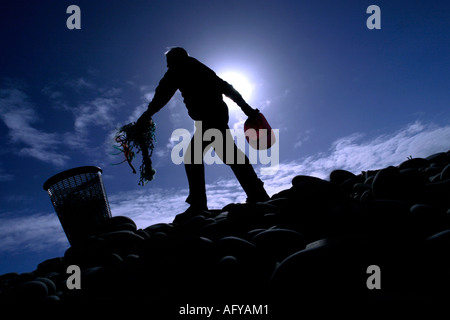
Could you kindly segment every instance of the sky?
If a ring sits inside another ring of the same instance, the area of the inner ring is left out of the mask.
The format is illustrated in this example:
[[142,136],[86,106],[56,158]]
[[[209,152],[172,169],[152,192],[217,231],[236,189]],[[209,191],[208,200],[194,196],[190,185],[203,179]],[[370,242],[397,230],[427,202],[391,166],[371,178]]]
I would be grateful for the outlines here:
[[[354,173],[399,164],[409,157],[423,157],[450,149],[450,3],[446,1],[367,1],[303,0],[115,1],[24,1],[1,1],[0,8],[0,208],[0,273],[33,271],[41,261],[63,255],[69,244],[42,183],[58,172],[79,166],[94,165],[103,168],[102,177],[113,216],[129,216],[141,229],[158,222],[169,222],[188,207],[184,201],[189,191],[183,165],[174,164],[170,154],[178,141],[170,138],[177,128],[192,132],[194,128],[179,93],[155,116],[157,142],[152,159],[156,174],[155,179],[143,187],[138,185],[139,177],[133,174],[127,164],[113,165],[123,160],[114,153],[114,134],[120,126],[136,120],[147,107],[161,78],[167,70],[164,51],[179,45],[241,91],[248,103],[262,112],[278,135],[270,154],[280,164],[256,162],[254,166],[270,195],[290,187],[292,178],[297,175],[311,175],[326,179],[333,169],[345,169]],[[209,208],[221,208],[230,202],[244,202],[246,197],[229,168],[224,164],[205,165]],[[237,106],[227,100],[230,111],[230,127],[240,134],[246,117]],[[365,11],[373,3],[380,8],[380,29],[369,29],[366,23],[371,14]],[[73,3],[80,8],[80,29],[68,29],[67,22],[73,13],[65,11]],[[137,168],[140,161],[138,157],[134,163]]]

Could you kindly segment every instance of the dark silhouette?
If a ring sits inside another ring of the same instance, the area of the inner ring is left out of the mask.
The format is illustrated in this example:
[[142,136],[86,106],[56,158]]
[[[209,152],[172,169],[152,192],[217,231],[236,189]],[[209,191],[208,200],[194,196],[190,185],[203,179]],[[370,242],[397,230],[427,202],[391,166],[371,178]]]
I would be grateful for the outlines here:
[[[207,210],[207,202],[205,186],[205,179],[203,157],[206,148],[212,142],[205,142],[201,139],[195,139],[195,135],[202,134],[209,129],[218,129],[222,134],[223,152],[217,152],[223,162],[229,165],[247,195],[247,202],[254,202],[265,201],[269,199],[262,182],[257,176],[246,155],[241,152],[233,142],[234,159],[244,159],[246,163],[240,164],[236,161],[227,161],[225,141],[226,134],[230,134],[227,130],[229,117],[228,108],[223,99],[223,93],[237,103],[248,117],[256,116],[259,111],[249,106],[238,92],[228,83],[220,78],[209,68],[191,56],[182,48],[177,47],[170,50],[166,53],[168,71],[164,75],[155,91],[154,99],[149,103],[148,108],[137,121],[137,125],[142,127],[151,119],[152,115],[159,111],[170,100],[177,90],[180,90],[191,119],[202,122],[202,129],[196,131],[189,145],[187,155],[190,161],[185,161],[185,168],[189,185],[189,195],[186,201],[192,206],[185,213]],[[201,149],[202,153],[201,159],[194,162],[194,152],[189,151],[196,150],[193,140],[202,141]]]
[[[188,223],[157,223],[138,230],[134,220],[124,216],[112,216],[104,221],[97,236],[91,236],[68,248],[62,256],[40,262],[35,271],[22,273],[10,272],[0,276],[0,305],[17,313],[17,305],[34,306],[60,300],[64,304],[108,303],[115,306],[142,303],[151,317],[163,319],[189,315],[193,307],[201,315],[221,318],[227,315],[256,315],[262,319],[288,319],[297,314],[299,319],[312,305],[316,314],[319,303],[327,306],[336,302],[391,300],[448,300],[450,296],[450,262],[448,258],[450,247],[450,223],[448,218],[450,205],[450,151],[433,154],[426,158],[408,159],[397,166],[355,174],[344,170],[332,170],[328,180],[302,175],[293,176],[291,186],[273,195],[270,201],[253,204],[229,204],[222,209],[196,213]],[[83,274],[78,273],[81,289],[70,289],[68,285],[76,276],[67,271],[69,266],[79,266]],[[70,209],[83,220],[86,209],[99,208],[95,205]],[[58,175],[45,183],[52,191],[60,192],[51,186],[62,176]],[[215,306],[213,312],[206,313],[206,306]],[[233,305],[246,308],[233,311]]]

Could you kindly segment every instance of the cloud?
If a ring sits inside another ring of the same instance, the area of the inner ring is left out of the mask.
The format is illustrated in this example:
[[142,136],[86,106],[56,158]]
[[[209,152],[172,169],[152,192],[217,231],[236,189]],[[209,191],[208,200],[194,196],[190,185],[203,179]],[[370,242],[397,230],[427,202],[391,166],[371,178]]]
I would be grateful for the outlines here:
[[100,97],[85,103],[74,109],[75,119],[74,126],[76,131],[81,134],[86,134],[87,128],[91,126],[96,126],[109,127],[113,123],[115,111],[123,104],[119,99],[108,97],[110,98]]
[[175,215],[184,212],[189,206],[184,202],[188,193],[187,189],[176,189],[146,188],[141,190],[135,190],[113,195],[108,197],[112,214],[114,216],[122,215],[127,216],[133,219],[139,228],[144,228],[156,223],[167,222],[172,222]]
[[381,169],[391,165],[398,165],[411,156],[415,158],[426,157],[434,153],[450,150],[450,125],[440,126],[416,122],[406,126],[395,132],[381,135],[370,139],[364,139],[365,135],[361,133],[356,133],[336,140],[327,152],[320,153],[294,161],[281,163],[276,176],[262,176],[267,185],[273,190],[281,190],[290,186],[291,179],[296,175],[309,175],[327,179],[332,171],[336,169],[343,169],[358,174],[362,171]]
[[49,86],[47,86],[42,89],[42,91],[43,93],[53,100],[59,101],[62,97],[63,99],[63,94],[59,91],[54,90]]
[[169,110],[169,119],[174,129],[179,128],[186,127],[189,123],[192,127],[192,119],[188,115],[183,99],[180,92],[177,91],[175,94],[165,107]]
[[86,89],[95,89],[96,86],[91,82],[82,77],[78,78],[73,80],[67,81],[67,85],[77,90]]
[[[120,215],[129,217],[134,220],[138,228],[144,228],[157,223],[168,223],[172,222],[176,215],[185,211],[189,206],[185,201],[188,195],[188,188],[146,188],[140,189],[113,195],[108,197],[112,215],[116,216]],[[211,209],[220,209],[230,203],[245,202],[246,196],[236,179],[229,179],[227,180],[219,180],[206,185],[208,201],[208,207]]]
[[116,97],[122,94],[123,93],[123,89],[121,88],[111,87],[113,88],[109,88],[99,89],[104,93],[102,93],[104,97],[109,98]]
[[[4,169],[0,167],[0,182],[5,182],[14,180],[14,175],[7,173],[6,173]],[[1,166],[1,162],[0,164]]]
[[68,242],[56,214],[35,214],[30,216],[18,217],[0,218],[0,253],[11,252],[19,252],[23,253],[32,252],[41,252],[52,248],[59,249],[69,247]]
[[[361,133],[356,133],[336,140],[330,147],[328,151],[293,161],[280,163],[277,174],[273,176],[260,176],[265,183],[265,187],[269,195],[291,187],[292,178],[298,175],[309,175],[327,179],[333,169],[345,169],[357,174],[364,170],[378,169],[393,165],[397,165],[406,160],[408,156],[419,157],[426,157],[437,152],[447,151],[450,147],[450,125],[440,126],[416,122],[406,126],[395,132],[381,135],[368,139]],[[134,220],[139,228],[144,228],[153,224],[173,221],[176,214],[183,212],[187,209],[188,205],[184,202],[188,194],[187,188],[147,188],[114,194],[108,197],[113,216],[127,216]],[[43,250],[47,247],[68,245],[67,241],[57,218],[55,214],[36,214],[31,216],[19,217],[0,218],[0,252],[19,251],[36,251]],[[231,179],[215,181],[206,185],[208,200],[209,209],[221,208],[229,203],[245,201],[245,194],[234,177]]]
[[[392,165],[397,165],[406,160],[408,156],[419,157],[426,157],[434,153],[450,149],[450,126],[444,126],[440,127],[432,124],[426,125],[419,122],[415,122],[406,126],[395,132],[377,136],[371,139],[365,139],[365,135],[361,133],[356,133],[336,140],[330,147],[328,151],[293,161],[280,163],[278,171],[275,175],[261,175],[265,167],[260,167],[260,178],[264,181],[266,190],[270,195],[291,187],[292,178],[298,175],[309,175],[327,179],[332,171],[336,169],[344,169],[358,174],[362,171],[379,169]],[[142,226],[160,222],[170,222],[176,214],[182,212],[187,208],[184,201],[188,193],[188,189],[158,190],[153,189],[149,191],[130,192],[118,197],[117,195],[113,197],[113,215],[115,211],[137,219]],[[218,180],[207,185],[208,206],[212,209],[221,208],[229,203],[245,201],[246,195],[234,177],[226,180]]]
[[10,181],[14,180],[14,176],[10,174],[4,173],[2,172],[5,170],[0,170],[0,182],[3,182]]
[[[124,103],[114,96],[120,94],[121,90],[116,88],[106,89],[101,89],[102,96],[83,103],[71,110],[75,116],[74,125],[74,131],[70,131],[62,133],[47,132],[38,128],[35,123],[39,121],[39,115],[36,111],[35,106],[30,103],[28,95],[20,89],[12,88],[0,90],[0,118],[5,124],[9,131],[10,143],[13,143],[13,151],[18,155],[31,157],[44,162],[60,167],[65,165],[71,157],[61,153],[61,149],[65,147],[76,149],[89,150],[89,130],[96,127],[106,128],[112,130],[116,112]],[[92,88],[89,82],[80,78],[74,82],[76,87],[85,87]],[[50,89],[47,87],[43,89],[45,94],[50,94],[53,98],[57,99],[60,95],[54,95]],[[1,179],[8,179],[7,175]]]
[[[111,146],[113,143],[113,138],[117,128],[115,124],[118,111],[124,104],[121,98],[117,97],[122,93],[122,88],[101,88],[96,90],[96,94],[101,95],[91,100],[80,103],[76,108],[66,108],[74,114],[74,130],[64,133],[62,137],[65,146],[75,150],[81,150],[86,154],[92,155],[96,158],[99,154],[101,159],[95,159],[95,161],[102,161],[103,157],[111,151]],[[103,139],[103,145],[98,139]]]
[[0,118],[5,124],[9,131],[10,142],[14,143],[19,149],[14,151],[21,155],[33,157],[39,160],[50,163],[57,166],[62,166],[70,158],[57,152],[57,148],[61,143],[61,141],[56,133],[49,133],[38,129],[32,126],[39,118],[33,106],[29,103],[27,95],[19,89],[6,89],[0,91]]
[[297,136],[297,137],[296,141],[294,145],[294,149],[300,148],[303,144],[303,143],[307,142],[310,138],[311,132],[311,130],[305,130],[303,133],[299,133]]
[[441,127],[431,124],[426,125],[419,122],[415,122],[393,133],[381,135],[365,142],[363,134],[355,134],[338,140],[334,142],[328,155],[319,155],[320,159],[311,159],[317,169],[321,168],[326,169],[342,168],[351,171],[359,172],[363,170],[381,168],[391,165],[397,165],[406,160],[408,156],[417,157],[426,157],[436,152],[447,151],[450,147],[450,125]]
[[147,110],[148,103],[144,103],[137,106],[133,109],[133,111],[129,117],[128,116],[127,123],[135,122],[140,116],[141,116],[143,112]]
[[245,202],[246,198],[245,191],[244,193],[236,178],[225,180],[218,180],[212,183],[207,184],[206,186],[208,201],[208,207],[211,209],[220,209],[228,204],[233,203],[238,203]]

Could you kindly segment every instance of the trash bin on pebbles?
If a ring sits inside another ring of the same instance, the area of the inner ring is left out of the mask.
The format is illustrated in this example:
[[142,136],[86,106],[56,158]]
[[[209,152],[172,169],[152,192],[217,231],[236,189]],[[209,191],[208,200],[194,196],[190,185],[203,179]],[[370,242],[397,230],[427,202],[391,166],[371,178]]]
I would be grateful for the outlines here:
[[67,170],[59,173],[51,177],[44,183],[43,188],[47,191],[65,233],[71,245],[76,245],[85,239],[90,236],[96,235],[100,227],[107,219],[111,218],[111,214],[107,198],[101,176],[102,171],[101,168],[94,166],[84,166]]

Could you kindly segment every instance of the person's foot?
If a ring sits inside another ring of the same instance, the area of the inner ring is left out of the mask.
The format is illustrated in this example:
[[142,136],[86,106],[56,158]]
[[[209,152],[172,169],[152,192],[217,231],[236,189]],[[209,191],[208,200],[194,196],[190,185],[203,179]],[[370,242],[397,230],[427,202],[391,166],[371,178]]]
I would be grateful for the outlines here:
[[197,215],[204,211],[208,211],[208,207],[205,205],[191,205],[186,211],[180,214],[176,215],[175,219],[174,219],[173,223],[177,224],[182,223],[188,220],[188,219]]

